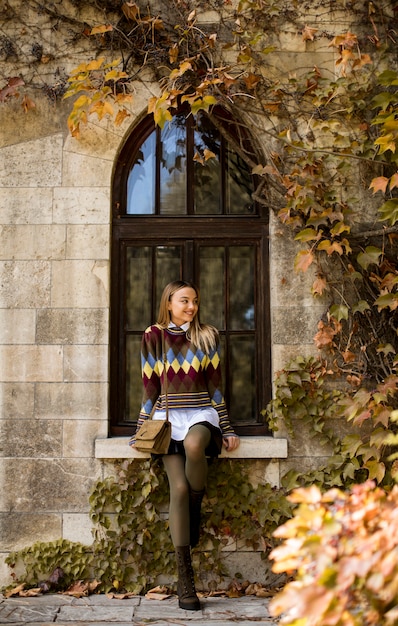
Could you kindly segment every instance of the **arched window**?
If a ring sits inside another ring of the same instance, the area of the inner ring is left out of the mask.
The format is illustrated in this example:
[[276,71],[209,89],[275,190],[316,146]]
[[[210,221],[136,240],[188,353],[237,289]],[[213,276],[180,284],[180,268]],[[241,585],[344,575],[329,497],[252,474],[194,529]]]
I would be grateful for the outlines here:
[[201,289],[201,320],[216,326],[220,330],[224,376],[224,391],[232,423],[240,434],[258,434],[267,432],[261,413],[271,396],[268,255],[268,220],[252,197],[256,182],[246,161],[241,155],[253,151],[239,127],[223,114],[212,120],[204,113],[194,117],[181,113],[162,129],[155,127],[152,116],[148,116],[132,132],[121,153],[116,166],[113,189],[111,300],[111,388],[110,393],[111,435],[131,434],[138,415],[142,391],[140,364],[140,346],[142,334],[147,326],[155,322],[161,293],[165,284],[176,279],[193,280]]

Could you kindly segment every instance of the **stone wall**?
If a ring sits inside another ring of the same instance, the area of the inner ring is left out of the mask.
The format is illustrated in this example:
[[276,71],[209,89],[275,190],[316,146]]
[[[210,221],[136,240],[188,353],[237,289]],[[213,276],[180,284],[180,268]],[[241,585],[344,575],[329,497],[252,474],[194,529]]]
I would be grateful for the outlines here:
[[[79,141],[67,134],[67,104],[54,108],[45,98],[36,100],[36,107],[25,115],[13,101],[0,105],[0,408],[0,585],[9,582],[9,572],[3,561],[7,553],[39,541],[49,541],[60,537],[91,543],[88,496],[95,481],[112,471],[112,458],[131,455],[125,440],[112,453],[113,441],[99,453],[95,441],[106,442],[108,431],[108,379],[110,211],[112,172],[119,150],[137,118],[145,112],[148,98],[159,90],[156,85],[137,83],[130,117],[118,129],[105,120],[90,122]],[[273,371],[280,369],[286,361],[298,354],[314,353],[312,338],[317,322],[325,310],[325,302],[315,304],[309,292],[310,275],[294,275],[291,269],[297,246],[271,217],[270,257]],[[280,36],[283,52],[275,62],[288,71],[322,62],[333,70],[334,58],[327,39],[305,43],[299,35],[288,30]],[[248,460],[254,476],[258,474],[278,487],[281,475],[295,459],[308,466],[326,453],[303,442],[290,447],[290,458],[283,462],[284,453],[270,450],[262,461]],[[227,556],[233,570],[238,562],[242,571],[242,548],[235,544]],[[250,555],[246,562],[246,576],[256,576],[257,556]],[[336,32],[345,26],[335,22]]]

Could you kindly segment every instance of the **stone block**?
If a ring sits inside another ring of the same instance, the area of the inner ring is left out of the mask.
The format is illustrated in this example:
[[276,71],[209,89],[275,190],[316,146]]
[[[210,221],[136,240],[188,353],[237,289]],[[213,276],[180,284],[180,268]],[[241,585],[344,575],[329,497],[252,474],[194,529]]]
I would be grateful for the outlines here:
[[46,307],[50,305],[51,262],[47,261],[0,261],[0,283],[2,287],[0,291],[0,308],[25,308]]
[[99,382],[108,380],[108,346],[82,345],[71,346],[67,345],[64,349],[65,360],[64,365],[64,380],[74,382]]
[[314,298],[311,292],[312,285],[315,278],[314,272],[311,268],[305,273],[300,272],[298,274],[293,271],[293,257],[286,259],[281,258],[275,259],[270,268],[270,286],[272,307],[274,307],[309,306],[324,304],[326,308],[325,298]]
[[[226,552],[222,552],[221,557],[222,562],[226,569],[227,575],[224,581],[216,581],[218,589],[227,588],[232,579],[237,578],[243,580],[248,580],[253,583],[256,582],[268,586],[273,586],[279,577],[271,571],[271,561],[261,559],[261,554],[251,551],[246,552],[242,551],[236,552]],[[198,589],[206,590],[213,581],[213,577],[211,573],[207,574],[201,574],[197,572]]]
[[2,245],[0,249],[0,258],[4,260],[11,259],[21,260],[58,259],[62,259],[65,257],[66,241],[66,230],[64,226],[58,225],[25,225],[20,225],[0,226],[0,236],[2,240]]
[[100,186],[94,188],[86,187],[70,187],[54,188],[53,222],[60,224],[109,224],[110,220],[110,193],[109,188]]
[[35,343],[35,337],[36,315],[34,309],[0,309],[0,344],[24,344]]
[[[68,135],[66,138],[64,147],[66,154],[70,154],[71,162],[75,158],[75,154],[80,160],[81,157],[93,159],[93,166],[89,166],[91,173],[95,168],[94,159],[98,161],[100,159],[113,163],[120,147],[120,142],[123,132],[123,128],[117,127],[111,119],[105,116],[101,121],[93,116],[84,127],[83,131],[78,139]],[[148,97],[145,102],[144,107],[140,108],[140,112],[147,109]],[[73,185],[77,185],[81,179],[80,176]],[[137,99],[135,96],[133,102]],[[102,167],[100,164],[96,167]],[[126,119],[131,120],[131,118]]]
[[62,422],[55,420],[46,420],[24,419],[17,420],[5,419],[0,421],[0,457],[44,458],[61,456],[62,448]]
[[[65,458],[72,457],[94,457],[95,447],[95,441],[97,437],[106,437],[108,432],[108,425],[106,421],[102,420],[84,420],[62,420],[63,432],[63,452],[62,456]],[[1,429],[1,421],[0,426]]]
[[51,296],[51,306],[58,308],[101,308],[109,306],[109,265],[106,261],[80,260],[53,261],[53,274]]
[[327,465],[329,457],[327,456],[316,456],[302,457],[304,456],[295,457],[291,456],[289,459],[281,461],[280,466],[281,475],[281,479],[291,470],[299,471],[300,473],[305,474],[311,471],[323,468]]
[[298,345],[311,343],[316,332],[318,322],[322,317],[325,312],[325,306],[318,306],[314,305],[304,307],[294,306],[288,309],[285,307],[273,307],[271,313],[272,317],[273,339],[274,344],[294,344]]
[[20,419],[33,415],[34,405],[34,394],[35,390],[34,383],[0,383],[0,419]]
[[88,514],[71,514],[67,513],[63,515],[63,522],[62,537],[67,540],[81,543],[85,545],[91,545],[93,542],[93,537],[92,530],[93,526],[90,518]]
[[37,314],[36,339],[38,344],[107,344],[109,339],[109,314],[108,309],[80,309],[76,308],[72,309],[38,309]]
[[251,462],[248,468],[249,472],[250,483],[255,487],[260,484],[268,483],[272,486],[277,488],[280,486],[279,481],[279,460],[275,459],[270,460],[258,459]]
[[62,169],[62,177],[63,185],[69,187],[80,187],[83,182],[85,187],[103,187],[110,188],[112,178],[113,160],[111,154],[107,160],[103,155],[99,158],[98,145],[95,146],[96,156],[92,156],[85,154],[79,154],[75,152],[69,152],[66,148],[63,154]]
[[23,513],[6,512],[8,513],[0,513],[0,551],[14,551],[23,549],[38,540],[45,542],[53,541],[61,538],[62,526],[62,518],[60,514],[51,513],[47,514],[38,514],[32,513],[28,515]]
[[72,420],[99,419],[107,421],[108,411],[108,385],[105,383],[85,383],[37,383],[35,386],[35,417],[42,419],[68,419]]
[[90,225],[71,225],[67,227],[67,237],[66,258],[71,259],[102,259],[109,260],[110,250],[110,230],[109,225],[104,225],[100,224]]
[[[7,553],[4,553],[0,552],[0,580],[2,585],[6,586],[10,585],[15,582],[11,575],[12,572],[8,565],[6,564],[5,559],[7,557]],[[1,599],[1,594],[0,597]]]
[[286,345],[281,344],[272,346],[272,360],[274,376],[279,371],[285,367],[289,362],[297,357],[318,357],[319,352],[314,343],[313,342],[308,344]]
[[4,345],[0,347],[0,381],[7,382],[62,381],[63,377],[63,356],[62,347],[56,346],[40,346],[34,345],[12,346]]
[[203,606],[203,612],[204,620],[210,625],[214,619],[214,626],[218,626],[222,624],[235,623],[242,624],[242,622],[254,625],[259,624],[263,626],[269,622],[264,620],[269,617],[268,606],[270,599],[247,596],[235,600],[232,611],[226,598],[209,597],[204,599]]
[[[93,459],[20,459],[7,459],[0,459],[0,510],[5,511],[11,510],[15,513],[37,513],[58,511],[63,512],[89,512],[89,495],[94,484],[101,476],[101,464]],[[40,534],[36,533],[36,541],[40,541]]]
[[13,624],[19,626],[22,624],[31,624],[38,623],[42,626],[46,626],[54,622],[57,618],[59,610],[58,606],[51,605],[49,606],[44,605],[40,606],[36,606],[31,604],[20,604],[15,602],[12,606],[10,604],[4,605],[0,605],[0,616],[1,624]]
[[86,623],[97,623],[101,622],[105,624],[128,622],[132,623],[134,612],[134,607],[130,605],[123,605],[122,603],[117,606],[98,606],[94,605],[84,606],[61,606],[57,619],[62,623],[67,622],[76,624],[77,622]]
[[51,224],[52,220],[52,208],[53,196],[52,189],[44,188],[36,188],[33,194],[31,188],[22,188],[0,188],[0,224]]
[[60,133],[5,147],[0,149],[0,158],[2,165],[0,169],[0,187],[52,187],[61,185],[61,171],[63,138],[61,133]]
[[309,432],[309,428],[304,425],[300,420],[293,420],[293,427],[294,437],[289,438],[289,452],[292,457],[320,457],[331,456],[333,453],[333,446],[330,444],[322,443],[319,436],[315,436]]
[[[277,45],[279,51],[287,52],[292,51],[296,53],[303,53],[306,52],[306,41],[303,40],[302,34],[295,29],[291,30],[282,27],[278,34],[274,33],[274,38],[276,37],[278,42]],[[301,54],[299,55],[301,59]]]

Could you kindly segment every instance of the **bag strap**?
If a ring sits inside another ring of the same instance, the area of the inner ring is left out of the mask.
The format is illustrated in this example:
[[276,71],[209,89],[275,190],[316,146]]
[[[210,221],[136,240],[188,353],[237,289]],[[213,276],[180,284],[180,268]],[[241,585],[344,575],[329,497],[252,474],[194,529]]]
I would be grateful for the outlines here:
[[170,420],[169,419],[168,410],[168,384],[167,363],[167,359],[165,345],[165,341],[164,330],[162,327],[161,331],[162,345],[162,349],[164,368],[164,386],[165,390],[166,410],[166,421]]

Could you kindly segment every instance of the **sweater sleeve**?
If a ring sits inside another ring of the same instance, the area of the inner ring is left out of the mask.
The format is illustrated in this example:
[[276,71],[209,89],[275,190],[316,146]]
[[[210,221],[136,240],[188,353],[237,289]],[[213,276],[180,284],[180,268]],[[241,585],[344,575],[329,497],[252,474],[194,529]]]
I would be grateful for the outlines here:
[[236,434],[229,420],[228,414],[224,397],[222,391],[222,375],[221,370],[220,347],[218,342],[216,348],[209,353],[205,369],[205,373],[209,395],[213,406],[216,409],[219,416],[220,426],[223,436],[234,435]]
[[142,401],[135,433],[129,441],[129,445],[135,445],[135,436],[143,422],[150,417],[152,410],[160,395],[161,391],[161,370],[162,366],[161,351],[161,330],[156,326],[152,326],[147,328],[143,335],[141,345],[141,368],[143,388]]

